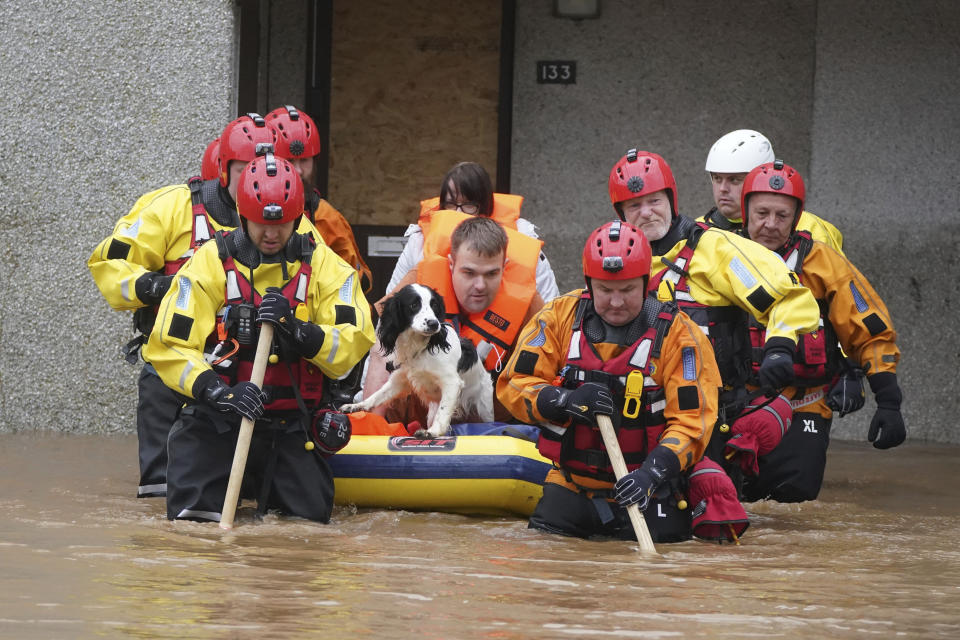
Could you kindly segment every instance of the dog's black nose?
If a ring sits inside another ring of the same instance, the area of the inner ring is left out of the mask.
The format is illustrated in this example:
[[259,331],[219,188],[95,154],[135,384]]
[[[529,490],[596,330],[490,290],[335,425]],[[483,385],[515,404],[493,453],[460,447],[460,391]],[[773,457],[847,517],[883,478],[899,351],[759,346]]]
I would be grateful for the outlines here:
[[436,332],[439,328],[440,324],[438,320],[434,319],[428,319],[426,322],[426,327],[427,331],[432,332]]

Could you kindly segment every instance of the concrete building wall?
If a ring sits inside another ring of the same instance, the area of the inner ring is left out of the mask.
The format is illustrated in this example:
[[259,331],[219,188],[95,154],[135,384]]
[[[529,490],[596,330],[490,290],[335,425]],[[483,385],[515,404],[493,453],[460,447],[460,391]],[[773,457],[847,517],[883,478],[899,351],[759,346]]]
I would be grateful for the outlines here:
[[80,431],[129,431],[134,424],[136,368],[118,358],[118,348],[132,336],[130,313],[113,313],[97,291],[85,263],[92,250],[141,194],[198,173],[204,147],[234,115],[234,3],[230,0],[148,2],[119,0],[68,3],[46,0],[4,2],[0,25],[0,94],[4,103],[0,114],[0,288],[0,430],[49,429]]
[[[960,430],[956,426],[960,400],[953,390],[960,364],[960,333],[954,320],[960,300],[960,266],[956,252],[960,246],[960,110],[956,101],[960,91],[960,4],[946,0],[923,0],[912,3],[847,0],[819,3],[812,140],[810,207],[837,221],[845,234],[845,252],[870,280],[889,307],[896,326],[903,355],[899,375],[904,396],[904,412],[911,437],[960,443]],[[868,409],[840,422],[839,437],[860,438],[868,426],[873,404],[868,402]]]
[[[960,351],[951,310],[958,302],[958,153],[960,115],[955,98],[960,87],[959,5],[948,0],[911,2],[853,0],[766,2],[676,0],[669,2],[603,1],[600,19],[574,21],[553,17],[551,0],[518,2],[512,171],[512,189],[526,197],[525,214],[539,224],[562,289],[580,286],[580,253],[585,234],[613,215],[606,192],[608,171],[630,146],[658,152],[670,162],[678,183],[680,211],[695,217],[713,204],[703,162],[714,139],[735,128],[754,128],[770,136],[778,155],[800,170],[808,181],[809,208],[835,222],[845,234],[847,253],[885,298],[900,334],[904,412],[911,438],[960,442],[954,419],[959,404],[955,394],[947,390],[960,364]],[[576,60],[576,85],[536,84],[536,60]],[[834,437],[863,439],[875,406],[869,399],[865,410],[834,422]]]

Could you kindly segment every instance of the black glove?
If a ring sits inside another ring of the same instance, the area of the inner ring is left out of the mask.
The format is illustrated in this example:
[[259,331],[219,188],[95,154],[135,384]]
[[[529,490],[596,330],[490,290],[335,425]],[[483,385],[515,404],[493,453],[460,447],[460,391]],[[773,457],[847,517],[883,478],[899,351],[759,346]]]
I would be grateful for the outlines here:
[[860,367],[850,364],[829,391],[826,398],[826,404],[841,417],[854,412],[862,408],[865,402],[864,385],[864,371]]
[[877,409],[869,427],[868,438],[875,448],[884,449],[895,447],[903,443],[906,437],[906,429],[900,409],[902,398],[901,391],[897,383],[896,374],[889,372],[881,372],[867,377],[877,404]]
[[312,431],[313,439],[322,455],[326,457],[332,455],[347,445],[351,437],[352,427],[349,417],[343,413],[327,410],[321,410],[314,414],[312,425]]
[[788,339],[774,337],[767,341],[764,350],[764,356],[758,372],[759,386],[774,389],[781,389],[793,381],[795,376],[793,356],[795,349],[794,343]]
[[262,298],[257,317],[258,322],[266,322],[274,325],[301,356],[308,358],[312,358],[318,353],[324,338],[324,332],[318,325],[300,320],[296,318],[288,300],[278,287],[270,287]]
[[231,387],[227,386],[219,377],[206,391],[203,398],[206,402],[222,413],[233,412],[250,419],[255,420],[261,417],[264,411],[263,401],[265,396],[258,386],[249,381],[241,382]]
[[650,499],[662,484],[676,477],[680,470],[680,463],[675,453],[666,447],[661,445],[649,453],[641,467],[630,472],[618,480],[614,486],[615,500],[623,507],[636,503],[641,511],[645,510],[649,505]]
[[135,282],[135,292],[138,298],[147,305],[154,305],[158,304],[169,289],[172,283],[174,275],[164,275],[158,272],[148,272],[138,278]]
[[599,383],[593,382],[588,382],[574,389],[568,389],[552,386],[545,386],[539,393],[537,397],[537,407],[541,415],[550,420],[559,424],[565,424],[571,417],[574,423],[591,424],[596,424],[596,414],[602,414],[612,416],[614,412],[613,400],[609,389]]

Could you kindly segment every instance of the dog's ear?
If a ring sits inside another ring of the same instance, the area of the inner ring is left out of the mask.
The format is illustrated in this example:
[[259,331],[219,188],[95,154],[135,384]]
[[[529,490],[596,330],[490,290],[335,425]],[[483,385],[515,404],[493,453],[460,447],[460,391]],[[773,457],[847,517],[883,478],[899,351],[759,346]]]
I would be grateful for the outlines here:
[[451,345],[447,338],[447,332],[445,328],[441,328],[440,331],[430,337],[427,347],[428,351],[432,353],[437,353],[438,349],[444,352],[449,352]]
[[398,293],[385,300],[377,329],[377,334],[384,355],[390,355],[395,349],[399,335],[409,324],[408,315],[404,304],[400,301],[403,296]]
[[437,291],[431,288],[431,293],[430,306],[436,317],[441,323],[444,322],[446,316],[444,299]]

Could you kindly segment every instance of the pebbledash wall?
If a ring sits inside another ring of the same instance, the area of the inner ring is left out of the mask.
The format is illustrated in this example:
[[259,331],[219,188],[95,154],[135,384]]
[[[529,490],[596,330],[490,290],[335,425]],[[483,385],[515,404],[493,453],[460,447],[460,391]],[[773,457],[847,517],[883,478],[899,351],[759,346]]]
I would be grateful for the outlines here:
[[[957,257],[960,117],[952,98],[960,92],[959,6],[951,0],[923,0],[905,5],[894,0],[695,1],[602,0],[600,18],[576,21],[552,17],[552,0],[517,1],[512,152],[512,191],[526,196],[525,215],[539,224],[562,289],[580,286],[580,253],[586,232],[613,216],[605,190],[609,168],[631,146],[657,151],[669,160],[678,179],[680,210],[694,217],[710,208],[710,188],[702,163],[712,142],[726,131],[750,126],[769,135],[778,154],[805,174],[809,195],[808,208],[835,222],[845,234],[845,251],[873,283],[892,310],[904,355],[900,373],[910,438],[960,443],[954,424],[960,401],[951,390],[960,362],[960,343],[951,311],[960,301]],[[111,312],[94,287],[85,263],[90,252],[142,193],[196,173],[203,147],[235,113],[235,3],[230,0],[156,2],[13,2],[1,19],[0,80],[4,107],[0,112],[0,236],[0,286],[0,430],[51,429],[75,432],[125,432],[134,429],[136,369],[116,355],[131,334],[129,315]],[[576,61],[576,85],[537,84],[537,60]],[[870,399],[862,412],[835,422],[834,437],[863,440],[874,406]]]
[[112,312],[96,288],[86,266],[87,257],[141,194],[168,184],[182,183],[197,171],[205,145],[234,115],[234,66],[235,18],[232,0],[174,0],[163,2],[106,0],[65,3],[52,0],[6,1],[0,16],[0,94],[4,105],[0,112],[0,239],[0,282],[6,291],[0,300],[0,430],[52,429],[75,432],[128,431],[135,428],[136,378],[139,369],[121,361],[118,348],[132,336],[130,314]]

